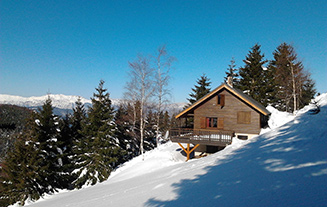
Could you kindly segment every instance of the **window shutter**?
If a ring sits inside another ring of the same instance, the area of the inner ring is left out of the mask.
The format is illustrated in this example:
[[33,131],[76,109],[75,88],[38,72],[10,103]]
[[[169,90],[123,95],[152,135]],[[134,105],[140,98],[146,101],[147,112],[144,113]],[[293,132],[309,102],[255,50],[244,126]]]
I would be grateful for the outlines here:
[[240,124],[250,124],[251,122],[251,112],[238,112],[237,115],[237,123]]
[[218,97],[218,105],[222,107],[225,105],[225,95],[221,94],[219,94]]
[[225,105],[225,95],[222,94],[221,97],[221,101],[220,105],[223,106]]
[[204,129],[205,127],[206,129],[206,117],[201,117],[200,120],[200,128]]
[[218,129],[224,129],[224,119],[222,118],[218,118]]

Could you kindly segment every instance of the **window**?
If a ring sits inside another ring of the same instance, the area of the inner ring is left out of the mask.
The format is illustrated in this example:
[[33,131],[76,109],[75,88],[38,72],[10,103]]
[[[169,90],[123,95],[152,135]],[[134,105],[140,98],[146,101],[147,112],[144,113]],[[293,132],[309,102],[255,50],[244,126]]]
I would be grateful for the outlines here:
[[237,138],[243,140],[247,140],[248,138],[248,136],[244,135],[238,135]]
[[217,128],[217,118],[206,118],[207,123],[206,126],[208,128]]
[[201,117],[200,120],[200,126],[202,129],[209,128],[214,128],[223,129],[224,127],[224,120],[223,118],[211,117]]
[[241,112],[237,112],[237,123],[240,124],[250,124],[251,122],[251,112],[239,111]]

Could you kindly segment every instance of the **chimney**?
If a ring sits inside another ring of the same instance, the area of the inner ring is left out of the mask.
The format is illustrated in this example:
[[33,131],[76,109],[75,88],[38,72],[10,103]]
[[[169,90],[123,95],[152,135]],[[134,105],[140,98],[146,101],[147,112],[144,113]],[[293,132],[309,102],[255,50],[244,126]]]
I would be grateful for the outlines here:
[[233,80],[232,76],[228,76],[227,79],[227,84],[231,87],[233,88]]

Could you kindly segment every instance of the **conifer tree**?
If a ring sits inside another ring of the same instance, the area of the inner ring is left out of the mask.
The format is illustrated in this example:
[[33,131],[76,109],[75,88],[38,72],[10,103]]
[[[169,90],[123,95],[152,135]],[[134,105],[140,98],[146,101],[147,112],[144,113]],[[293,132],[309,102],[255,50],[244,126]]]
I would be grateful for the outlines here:
[[16,105],[11,105],[1,104],[0,107],[0,164],[6,156],[7,152],[11,151],[13,148],[15,140],[17,140],[17,136],[22,132],[26,123],[27,118],[29,117],[32,111],[31,110],[24,107],[14,106]]
[[81,98],[79,97],[75,103],[75,107],[73,109],[73,114],[71,118],[71,131],[73,139],[74,139],[73,142],[78,142],[82,137],[83,136],[81,132],[82,128],[85,123],[86,116],[86,112],[83,103],[81,102]]
[[274,84],[272,84],[273,78],[271,75],[271,72],[265,65],[268,61],[264,59],[264,54],[261,54],[261,45],[255,44],[251,49],[251,50],[244,61],[245,65],[239,69],[239,74],[240,78],[235,87],[238,88],[265,106],[267,106],[273,96]]
[[169,140],[165,140],[166,137],[165,136],[167,132],[171,127],[171,118],[168,112],[169,111],[165,111],[165,112],[160,114],[161,118],[160,126],[161,132],[163,135],[162,139],[159,141],[162,143],[164,143]]
[[14,145],[14,149],[8,153],[0,169],[0,197],[5,206],[18,202],[20,205],[24,205],[26,199],[36,200],[40,198],[46,190],[44,185],[42,185],[44,177],[40,172],[46,171],[46,166],[43,165],[44,160],[39,155],[39,150],[32,131],[30,128],[33,124],[34,120],[30,119],[27,125],[27,129],[19,136]]
[[[115,114],[115,120],[116,126],[115,135],[119,141],[119,145],[122,150],[123,154],[121,154],[119,163],[122,163],[129,160],[138,155],[139,151],[139,144],[138,140],[135,139],[135,136],[133,136],[132,129],[133,128],[132,124],[128,110],[129,109],[129,105],[125,106],[126,105],[120,104]],[[131,108],[130,111],[132,111]]]
[[107,89],[103,87],[105,81],[101,80],[98,87],[93,95],[92,102],[92,106],[89,110],[86,124],[83,128],[83,134],[82,145],[85,152],[84,154],[79,154],[76,173],[78,177],[73,183],[79,188],[86,184],[87,185],[93,185],[99,182],[106,180],[109,176],[111,172],[118,164],[120,150],[118,141],[114,136],[115,127],[113,110]]
[[238,80],[237,77],[239,76],[237,72],[237,69],[235,63],[234,57],[233,57],[229,64],[226,72],[224,73],[226,73],[226,77],[224,78],[225,82],[227,82],[227,78],[229,77],[233,78],[232,79],[233,84],[236,84]]
[[50,98],[48,98],[38,112],[33,114],[27,124],[26,129],[20,136],[15,145],[14,149],[6,158],[4,167],[1,173],[5,175],[3,178],[5,182],[1,182],[4,195],[5,198],[8,198],[9,203],[20,202],[22,205],[28,197],[33,200],[37,200],[46,193],[51,193],[57,190],[65,187],[65,177],[63,176],[61,150],[58,145],[58,118],[53,113],[52,103]]
[[161,128],[163,133],[164,133],[168,130],[170,129],[170,116],[168,112],[168,111],[163,112],[165,113],[161,113],[162,119],[161,123],[161,127],[159,128]]
[[302,91],[302,94],[299,100],[299,108],[301,108],[305,106],[311,102],[311,101],[314,97],[317,92],[315,86],[315,81],[310,78],[310,74],[308,72],[308,76],[306,76],[306,80],[304,80],[303,87],[301,91]]
[[61,157],[62,153],[62,149],[59,148],[58,142],[59,136],[58,131],[60,131],[59,126],[59,117],[53,114],[52,102],[49,96],[37,115],[35,122],[36,123],[35,127],[32,131],[36,139],[36,143],[39,143],[38,150],[39,148],[39,154],[43,159],[42,167],[44,167],[45,171],[39,173],[44,176],[44,183],[41,185],[45,186],[46,193],[55,191],[59,188],[63,188],[65,182],[61,176],[62,174],[62,161]]
[[147,114],[145,122],[144,139],[144,148],[147,152],[148,151],[154,148],[156,144],[156,133],[158,128],[156,126],[157,116],[156,112],[154,112],[150,109],[149,109]]
[[86,123],[86,112],[83,104],[82,103],[80,98],[77,98],[79,99],[75,102],[75,106],[73,109],[73,114],[71,118],[71,135],[73,144],[72,148],[73,154],[72,158],[74,161],[72,162],[76,162],[75,157],[76,156],[74,155],[86,153],[83,150],[84,146],[84,136],[82,132],[82,130]]
[[197,80],[197,86],[196,84],[194,89],[193,87],[192,90],[193,92],[188,95],[192,98],[190,98],[186,99],[190,102],[189,105],[190,105],[194,103],[210,92],[211,88],[210,87],[211,83],[209,78],[204,74]]
[[65,117],[59,119],[59,128],[58,145],[60,149],[61,149],[63,154],[65,154],[65,155],[62,159],[64,165],[67,164],[68,164],[68,155],[69,157],[72,153],[72,147],[73,143],[71,125],[71,116],[70,114],[66,114]]
[[286,111],[294,111],[298,110],[300,105],[305,105],[309,103],[311,98],[315,95],[314,83],[310,77],[309,73],[305,71],[304,67],[301,61],[298,60],[297,55],[293,47],[287,43],[283,43],[277,47],[273,54],[274,58],[270,63],[270,67],[274,69],[275,75],[275,81],[278,87],[278,94],[277,92],[278,102],[274,104],[278,109]]
[[[72,152],[71,161],[73,165],[76,163],[81,162],[77,160],[82,156],[79,155],[86,153],[84,143],[85,145],[84,136],[82,130],[86,123],[86,112],[83,104],[82,103],[80,98],[78,98],[73,109],[73,114],[71,118],[71,136],[73,144],[72,147]],[[75,169],[74,165],[73,168]]]
[[60,119],[59,122],[59,131],[58,142],[57,142],[60,152],[61,166],[62,186],[65,188],[71,188],[71,183],[74,179],[72,175],[72,172],[74,169],[72,161],[73,151],[73,140],[71,124],[71,119],[72,119],[70,114],[66,114],[66,116],[65,117]]

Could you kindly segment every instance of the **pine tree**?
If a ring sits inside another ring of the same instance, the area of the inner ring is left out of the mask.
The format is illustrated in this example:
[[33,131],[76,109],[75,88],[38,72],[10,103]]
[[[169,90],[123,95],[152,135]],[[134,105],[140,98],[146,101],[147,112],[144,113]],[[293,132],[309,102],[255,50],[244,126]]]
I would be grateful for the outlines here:
[[73,115],[71,118],[71,131],[73,139],[74,142],[78,142],[83,136],[81,132],[82,128],[85,123],[86,116],[86,112],[83,103],[81,102],[81,98],[79,97],[75,103],[75,107],[73,109]]
[[85,126],[86,118],[86,112],[83,104],[82,103],[80,98],[78,98],[73,109],[73,114],[71,118],[71,136],[73,145],[72,146],[72,154],[70,158],[73,170],[74,169],[76,169],[75,163],[79,163],[82,162],[81,158],[84,153],[86,153],[86,148],[84,138],[84,136],[82,132],[83,126]]
[[204,74],[197,80],[197,86],[196,84],[194,89],[193,87],[192,90],[193,92],[188,95],[192,98],[190,98],[186,99],[190,102],[189,106],[190,105],[194,103],[210,92],[211,88],[210,87],[211,83],[209,78]]
[[128,111],[129,105],[125,106],[121,104],[118,108],[115,114],[115,120],[116,126],[115,135],[119,141],[119,145],[122,150],[125,153],[120,156],[120,161],[118,162],[122,163],[129,160],[138,155],[139,151],[139,144],[138,140],[135,139],[135,135],[134,137],[132,131],[133,126],[132,125],[131,118]]
[[298,110],[300,105],[305,105],[309,103],[311,98],[315,95],[314,84],[310,77],[310,74],[306,72],[303,65],[301,61],[298,60],[296,53],[293,46],[283,43],[277,47],[273,54],[274,58],[270,63],[270,67],[275,71],[275,81],[279,89],[277,95],[279,101],[275,105],[278,109],[286,111],[294,111]]
[[106,180],[109,176],[111,172],[118,164],[120,150],[118,141],[114,136],[115,127],[113,110],[107,89],[103,88],[104,82],[102,79],[96,89],[97,93],[93,93],[92,106],[89,110],[86,124],[83,130],[83,135],[82,146],[86,153],[78,155],[79,163],[76,163],[78,169],[76,171],[78,178],[73,183],[79,188],[86,184],[87,185],[93,185],[99,182]]
[[171,126],[170,125],[170,116],[168,111],[163,112],[165,113],[161,113],[162,118],[161,125],[162,133],[165,134],[167,130],[169,130]]
[[6,156],[7,152],[12,151],[14,144],[15,140],[17,140],[17,136],[22,132],[26,123],[27,118],[31,115],[32,111],[26,108],[13,105],[0,104],[0,164]]
[[174,128],[179,128],[180,126],[178,123],[176,118],[175,118],[178,113],[174,113],[174,115],[173,113],[170,119],[170,124],[169,124],[171,129]]
[[46,186],[42,185],[44,177],[40,172],[46,171],[43,158],[39,156],[39,149],[37,146],[38,142],[35,141],[35,136],[32,135],[33,131],[29,128],[34,126],[34,120],[30,119],[27,125],[28,129],[25,129],[23,133],[19,137],[15,143],[13,151],[10,151],[7,155],[0,169],[0,197],[2,201],[3,206],[5,206],[19,202],[20,205],[24,205],[26,199],[36,200],[40,198],[46,191]]
[[152,149],[156,146],[156,135],[157,129],[156,125],[157,117],[158,117],[156,113],[155,113],[150,109],[149,109],[147,114],[145,122],[144,139],[144,147],[145,151],[148,151]]
[[45,186],[46,193],[53,192],[64,187],[65,183],[62,176],[62,158],[61,160],[62,153],[62,149],[59,148],[58,142],[59,136],[58,131],[60,131],[59,126],[59,117],[53,114],[52,102],[49,96],[48,98],[40,109],[35,121],[35,128],[31,129],[33,133],[36,138],[36,143],[39,143],[38,150],[39,148],[39,156],[43,158],[42,166],[45,170],[39,173],[44,176],[44,182],[40,185]]
[[23,205],[27,198],[34,200],[38,199],[46,193],[50,193],[54,192],[58,189],[64,188],[65,179],[62,175],[62,151],[58,145],[58,118],[53,113],[52,103],[50,98],[48,98],[38,112],[32,114],[27,124],[26,129],[20,136],[15,145],[14,149],[6,158],[4,166],[1,171],[2,171],[4,182],[1,182],[3,193],[3,197],[7,198],[9,203],[19,202]]
[[60,150],[61,168],[62,174],[61,172],[62,180],[62,186],[65,188],[70,188],[72,187],[71,182],[75,179],[72,175],[72,173],[74,169],[72,161],[73,151],[73,138],[72,133],[71,122],[72,118],[70,114],[65,114],[67,115],[63,118],[59,120],[59,132],[58,141],[57,143]]
[[271,71],[264,66],[268,61],[264,59],[264,54],[261,54],[261,49],[260,51],[261,45],[255,44],[251,49],[243,62],[245,63],[245,66],[240,68],[239,71],[240,78],[235,87],[238,88],[265,106],[271,101],[272,95],[271,94],[274,90],[271,80],[272,81]]
[[224,73],[226,73],[226,77],[224,79],[226,83],[229,76],[230,78],[231,76],[232,80],[233,85],[237,83],[238,79],[236,78],[239,76],[237,72],[237,68],[236,67],[234,58],[231,59],[233,60],[231,60],[229,65],[228,66],[227,71]]
[[314,80],[313,80],[309,77],[307,77],[303,84],[302,93],[301,97],[300,98],[299,108],[301,108],[305,106],[310,103],[316,93],[315,84]]
[[160,127],[162,135],[162,139],[159,141],[162,143],[164,143],[169,140],[165,140],[166,137],[165,136],[167,132],[171,127],[171,118],[168,112],[169,111],[165,111],[165,112],[160,114],[161,118]]

